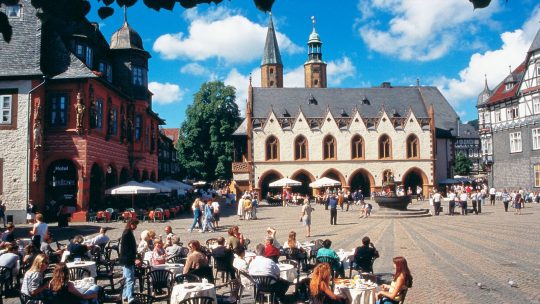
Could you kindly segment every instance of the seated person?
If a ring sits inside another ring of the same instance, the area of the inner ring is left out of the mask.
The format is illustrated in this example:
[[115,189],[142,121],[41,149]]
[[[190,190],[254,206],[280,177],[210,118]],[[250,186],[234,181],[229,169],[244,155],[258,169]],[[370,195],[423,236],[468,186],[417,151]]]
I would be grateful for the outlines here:
[[268,227],[267,230],[267,237],[269,237],[273,239],[273,245],[277,248],[281,248],[281,244],[279,242],[276,237],[276,229],[272,227]]
[[166,247],[165,250],[168,258],[169,257],[176,256],[181,254],[182,248],[180,245],[180,237],[177,235],[173,235],[171,238],[170,243],[171,241],[171,245]]
[[172,232],[172,227],[170,226],[166,226],[164,230],[166,234],[166,240],[164,244],[164,248],[166,248],[170,246],[172,246],[172,237],[176,235]]
[[154,249],[152,252],[151,265],[161,265],[166,263],[167,256],[164,248],[163,247],[163,242],[160,238],[156,238],[155,240],[154,238]]
[[[307,255],[305,251],[301,246],[300,241],[299,243],[296,239],[296,232],[294,231],[290,231],[289,234],[287,242],[284,243],[283,248],[288,259],[291,259],[300,260],[305,270],[306,268],[307,270]],[[293,256],[288,255],[292,252],[295,252]]]
[[188,243],[188,247],[190,251],[183,269],[183,273],[186,274],[193,270],[196,270],[202,267],[208,267],[209,264],[206,256],[201,250],[201,246],[198,240],[193,240]]
[[402,292],[412,287],[413,278],[408,267],[406,259],[403,257],[394,257],[393,261],[394,265],[395,271],[391,285],[381,284],[382,291],[377,292],[377,304],[395,304],[399,303],[402,299]]
[[273,245],[273,238],[269,237],[267,237],[266,240],[264,247],[264,256],[271,259],[275,262],[277,262],[279,258],[280,254],[280,250]]
[[327,257],[331,259],[332,261],[331,265],[333,270],[338,272],[338,274],[342,277],[344,277],[344,269],[339,257],[334,250],[330,248],[330,247],[332,243],[329,239],[327,239],[322,242],[323,247],[317,250],[317,259],[320,257]]
[[[219,257],[223,257],[228,252],[228,248],[225,245],[225,239],[222,237],[218,237],[217,240],[217,246],[212,249],[211,250],[213,256]],[[244,246],[239,246],[242,247]]]
[[249,266],[249,274],[252,276],[269,276],[274,278],[275,282],[273,285],[277,298],[283,301],[283,298],[289,287],[290,282],[283,280],[280,276],[280,270],[277,264],[272,260],[264,256],[265,250],[265,246],[261,244],[257,244],[255,252],[256,252],[256,257],[251,262]]
[[[232,279],[236,279],[236,271],[234,270],[233,263],[234,256],[232,251],[225,246],[225,239],[222,237],[218,237],[217,242],[218,245],[211,250],[213,256],[217,266],[221,269],[226,269]],[[243,246],[239,246],[237,248],[244,248]]]
[[107,229],[108,228],[102,227],[101,227],[98,235],[88,241],[87,244],[90,246],[99,246],[103,249],[110,240],[110,238],[106,235]]
[[24,270],[28,269],[32,264],[35,258],[35,257],[41,253],[40,248],[40,247],[32,243],[31,243],[24,248],[24,253],[21,266]]
[[52,294],[52,303],[57,304],[78,303],[82,300],[88,300],[97,298],[99,286],[95,285],[83,294],[78,291],[73,282],[69,281],[69,272],[68,268],[65,263],[58,263],[55,268],[53,272],[52,278],[48,286]]
[[336,295],[329,286],[331,277],[331,270],[329,265],[325,263],[319,263],[313,270],[312,277],[309,285],[310,303],[315,304],[346,303],[347,298],[342,295]]
[[365,236],[362,240],[362,246],[356,247],[354,255],[353,260],[356,266],[356,269],[360,269],[364,272],[368,272],[373,273],[373,260],[379,257],[379,253],[371,242],[369,237]]
[[34,259],[33,263],[29,269],[24,275],[21,288],[21,293],[35,298],[41,298],[40,295],[42,292],[48,289],[48,285],[43,283],[43,279],[44,273],[48,266],[48,262],[46,254],[40,254]]
[[1,237],[1,241],[0,246],[2,246],[15,242],[15,237],[13,231],[14,233],[15,226],[12,224],[14,223],[9,222],[6,227],[6,230],[2,233]]
[[68,246],[67,249],[70,253],[70,259],[80,258],[81,259],[88,259],[88,247],[82,243],[85,241],[82,235],[76,235],[72,240]]
[[61,261],[62,256],[65,249],[59,249],[55,250],[49,245],[53,242],[53,237],[51,233],[50,232],[46,234],[45,239],[41,244],[40,248],[41,252],[45,254],[47,256],[50,263],[57,263]]
[[237,270],[242,271],[248,272],[248,268],[249,264],[245,259],[245,249],[244,247],[240,247],[235,250],[234,256],[233,265]]
[[144,230],[143,232],[142,230],[140,237],[140,241],[137,248],[137,253],[141,255],[144,258],[146,252],[148,252],[152,251],[151,246],[150,246],[152,235],[151,237],[150,231],[146,230]]
[[11,272],[12,278],[18,273],[20,265],[20,258],[18,252],[18,246],[14,244],[10,244],[7,249],[7,253],[0,255],[0,266],[7,267],[5,268],[11,269]]

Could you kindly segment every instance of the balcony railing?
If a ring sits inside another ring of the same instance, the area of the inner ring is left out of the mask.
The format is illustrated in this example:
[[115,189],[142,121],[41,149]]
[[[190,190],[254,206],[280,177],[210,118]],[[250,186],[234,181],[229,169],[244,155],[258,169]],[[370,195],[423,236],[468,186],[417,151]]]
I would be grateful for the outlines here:
[[250,171],[250,167],[249,163],[245,162],[233,162],[232,165],[232,173],[249,173]]

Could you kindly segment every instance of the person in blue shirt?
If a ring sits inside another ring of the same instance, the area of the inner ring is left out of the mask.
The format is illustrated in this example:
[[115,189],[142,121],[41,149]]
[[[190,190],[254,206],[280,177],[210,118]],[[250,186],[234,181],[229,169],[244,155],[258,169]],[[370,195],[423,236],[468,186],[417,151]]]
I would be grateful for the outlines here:
[[336,195],[331,195],[329,198],[330,217],[330,224],[333,225],[337,225],[337,199]]
[[332,243],[330,239],[325,239],[322,244],[323,246],[322,248],[318,249],[317,254],[317,259],[320,257],[327,257],[331,259],[332,260],[331,265],[332,269],[338,273],[342,278],[345,277],[343,264],[340,262],[340,258],[334,250],[330,248]]

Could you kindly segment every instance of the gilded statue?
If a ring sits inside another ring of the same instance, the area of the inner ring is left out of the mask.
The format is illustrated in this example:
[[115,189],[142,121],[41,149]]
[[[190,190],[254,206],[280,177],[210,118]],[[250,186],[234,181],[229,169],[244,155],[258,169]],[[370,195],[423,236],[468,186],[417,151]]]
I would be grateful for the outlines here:
[[77,104],[75,105],[76,109],[76,127],[78,132],[81,132],[83,128],[83,123],[84,113],[86,108],[82,100],[81,94],[79,91],[77,94]]

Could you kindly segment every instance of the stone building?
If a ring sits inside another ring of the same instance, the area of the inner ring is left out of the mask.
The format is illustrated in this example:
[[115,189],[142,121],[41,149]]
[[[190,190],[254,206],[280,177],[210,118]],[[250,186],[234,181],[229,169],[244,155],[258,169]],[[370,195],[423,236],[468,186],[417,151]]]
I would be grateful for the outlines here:
[[448,166],[452,159],[437,161],[437,133],[454,129],[458,116],[437,88],[424,86],[394,87],[389,82],[373,88],[327,88],[326,64],[323,60],[322,41],[313,22],[313,31],[308,38],[308,58],[304,65],[305,88],[283,88],[283,68],[271,15],[261,66],[261,89],[249,84],[245,120],[235,132],[236,150],[233,168],[234,179],[241,190],[254,189],[264,196],[269,191],[268,183],[283,177],[288,177],[302,182],[302,186],[292,190],[306,193],[310,192],[308,184],[318,178],[329,177],[340,181],[344,189],[354,190],[361,189],[366,195],[381,189],[383,182],[392,174],[395,180],[416,191],[416,186],[422,186],[425,192],[434,185],[439,174],[437,166],[441,166],[441,176],[445,179]]
[[88,209],[100,209],[105,189],[129,180],[157,179],[159,125],[164,123],[152,109],[151,95],[147,86],[147,77],[149,53],[144,50],[141,37],[126,22],[112,37],[110,45],[99,30],[99,26],[83,17],[58,14],[53,18],[38,18],[30,0],[19,0],[1,4],[0,10],[8,13],[9,22],[13,27],[13,37],[9,43],[0,40],[0,97],[2,101],[2,119],[0,129],[0,173],[2,198],[6,202],[8,213],[14,215],[19,222],[23,219],[27,201],[32,200],[49,219],[54,219],[55,209],[62,205],[74,211],[73,220],[85,220]]
[[479,131],[482,144],[482,156],[485,164],[489,170],[489,181],[495,188],[521,188],[532,189],[540,187],[540,52],[540,29],[524,57],[524,61],[510,72],[494,89],[490,90],[486,83],[484,90],[480,93],[477,104],[479,119]]
[[159,180],[179,178],[180,170],[180,166],[178,158],[178,152],[176,149],[176,144],[178,140],[179,136],[179,129],[175,128],[164,128],[160,130],[159,152],[158,167]]

